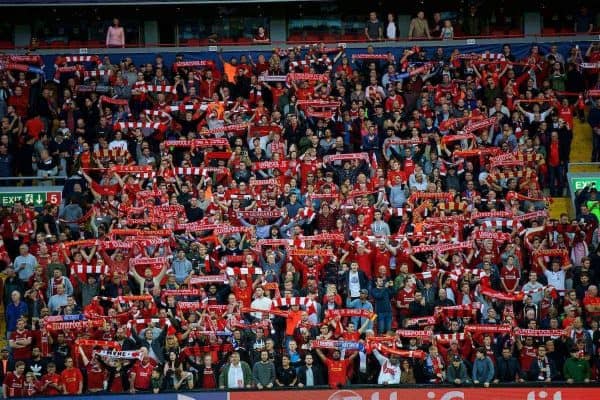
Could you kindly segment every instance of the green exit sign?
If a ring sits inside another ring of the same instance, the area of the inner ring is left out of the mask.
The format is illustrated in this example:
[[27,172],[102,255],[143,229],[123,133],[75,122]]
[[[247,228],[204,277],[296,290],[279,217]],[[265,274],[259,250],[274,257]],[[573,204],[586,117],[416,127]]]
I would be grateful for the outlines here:
[[600,190],[600,176],[580,176],[576,177],[572,177],[569,183],[573,192],[579,190],[583,189],[587,186],[593,186]]
[[41,207],[47,202],[51,204],[58,205],[62,199],[62,193],[57,191],[30,191],[26,192],[0,192],[0,206],[12,206],[15,202],[20,201],[26,204],[32,204],[36,207]]

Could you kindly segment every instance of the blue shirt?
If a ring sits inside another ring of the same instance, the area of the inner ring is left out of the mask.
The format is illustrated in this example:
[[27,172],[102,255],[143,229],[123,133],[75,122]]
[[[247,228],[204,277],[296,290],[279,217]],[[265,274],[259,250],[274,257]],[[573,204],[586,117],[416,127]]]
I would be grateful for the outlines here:
[[473,365],[473,381],[478,381],[481,383],[491,382],[494,378],[495,370],[492,362],[490,358],[486,356],[486,357],[482,359],[476,358]]
[[[16,257],[13,264],[16,272],[18,273],[18,277],[23,281],[28,281],[30,277],[34,274],[34,270],[37,265],[37,260],[33,255],[29,254],[25,256],[20,255]],[[25,266],[21,267],[22,263]]]
[[175,276],[177,284],[182,284],[185,280],[190,274],[192,270],[192,264],[186,257],[182,260],[177,257],[173,259],[171,267]]
[[[373,312],[373,305],[367,300],[363,302],[360,298],[351,301],[347,301],[346,306],[351,309],[359,309],[368,311]],[[367,318],[361,317],[352,317],[352,322],[358,331],[366,319]],[[372,321],[370,321],[366,329],[372,329]]]

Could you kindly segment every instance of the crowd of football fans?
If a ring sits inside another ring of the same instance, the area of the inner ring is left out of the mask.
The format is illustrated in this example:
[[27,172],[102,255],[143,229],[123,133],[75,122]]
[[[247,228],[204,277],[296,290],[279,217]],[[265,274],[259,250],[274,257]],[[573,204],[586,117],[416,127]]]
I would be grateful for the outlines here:
[[9,345],[0,352],[4,397],[109,392],[329,386],[352,384],[489,384],[524,381],[581,383],[598,379],[600,298],[599,199],[593,184],[576,193],[577,219],[548,217],[551,198],[568,195],[566,176],[574,124],[587,119],[594,131],[593,160],[600,158],[600,102],[597,89],[600,45],[593,43],[561,55],[555,46],[545,55],[534,45],[526,59],[515,59],[509,45],[499,46],[498,53],[471,54],[413,47],[379,55],[374,47],[349,56],[344,49],[322,45],[276,50],[265,56],[193,61],[180,54],[170,66],[158,55],[153,63],[135,65],[129,57],[57,56],[53,81],[36,74],[43,62],[39,56],[4,56],[0,93],[0,177],[22,176],[23,183],[51,184],[65,175],[62,201],[43,204],[17,200],[1,209],[3,296]]

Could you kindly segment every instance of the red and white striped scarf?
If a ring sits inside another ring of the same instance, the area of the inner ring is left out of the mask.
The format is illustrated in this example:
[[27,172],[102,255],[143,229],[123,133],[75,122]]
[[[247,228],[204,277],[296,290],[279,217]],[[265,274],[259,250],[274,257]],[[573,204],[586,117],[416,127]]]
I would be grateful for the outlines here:
[[397,336],[402,337],[413,338],[428,339],[432,337],[433,333],[432,331],[410,330],[397,330],[396,333]]
[[272,308],[277,308],[287,306],[293,306],[293,305],[309,307],[313,305],[313,301],[307,297],[289,297],[291,298],[283,297],[285,298],[280,298],[272,300]]
[[275,211],[241,211],[237,214],[245,218],[277,218],[282,216],[281,211],[277,210],[273,210]]
[[491,333],[495,334],[500,333],[511,333],[513,328],[511,325],[500,325],[488,324],[474,325],[473,324],[465,326],[465,332],[478,333]]
[[410,318],[406,320],[407,324],[407,326],[425,326],[436,325],[437,321],[437,318],[433,316],[429,316],[429,317]]
[[387,346],[382,343],[380,343],[373,341],[369,343],[371,349],[376,349],[381,352],[385,354],[391,355],[395,355],[399,357],[404,358],[420,359],[422,360],[426,358],[426,353],[421,350],[402,350]]
[[305,69],[309,66],[313,64],[319,64],[326,65],[329,71],[330,70],[332,69],[332,62],[330,58],[328,57],[321,57],[321,58],[306,60],[294,61],[290,62],[289,70],[292,71],[297,68],[301,67]]
[[391,61],[395,61],[395,57],[393,55],[383,54],[360,53],[359,53],[352,55],[352,59],[355,60],[382,60],[386,61],[391,59]]
[[465,333],[455,333],[453,334],[438,334],[434,335],[436,341],[441,342],[459,341],[463,341],[466,337]]
[[522,329],[518,328],[514,330],[514,335],[519,336],[523,336],[546,337],[551,337],[567,335],[569,330],[553,329],[540,330],[536,329]]
[[121,346],[118,342],[114,341],[99,340],[85,339],[75,339],[75,345],[83,347],[97,347],[108,348],[119,351],[121,350]]
[[288,247],[292,245],[294,240],[290,239],[259,239],[257,243],[258,247],[265,246],[283,246]]
[[469,249],[473,247],[473,241],[464,241],[466,242],[452,243],[444,243],[433,245],[425,245],[415,246],[411,249],[413,253],[421,253],[437,251],[437,252],[441,253],[460,250],[465,249]]
[[258,267],[227,267],[226,270],[226,274],[229,276],[252,275],[262,275],[263,273],[262,269]]
[[144,265],[162,265],[169,264],[170,262],[170,258],[168,257],[139,257],[137,258],[132,258],[129,260],[129,264],[133,266]]
[[206,308],[206,303],[202,301],[191,302],[179,301],[177,303],[177,310],[182,311],[192,311],[201,310]]
[[0,56],[0,60],[15,63],[23,63],[31,65],[36,65],[41,66],[44,64],[43,59],[40,55],[26,55],[2,54]]
[[479,230],[474,232],[473,238],[476,240],[493,240],[497,242],[505,242],[511,240],[511,235],[507,233],[492,231],[487,231]]
[[107,274],[109,271],[109,266],[104,264],[105,265],[92,265],[72,264],[70,267],[70,275],[78,274],[76,275],[89,274]]
[[133,322],[138,325],[144,325],[157,324],[160,326],[171,325],[171,324],[168,318],[137,318],[139,319],[134,319]]
[[112,70],[86,70],[78,72],[85,78],[97,77],[106,76],[112,76]]
[[177,167],[174,172],[178,175],[182,175],[189,176],[189,175],[194,176],[199,176],[203,175],[204,169],[205,168],[199,167]]
[[191,60],[189,61],[181,61],[173,63],[173,69],[176,70],[180,68],[195,67],[206,67],[211,68],[211,69],[215,67],[214,61],[210,60]]
[[199,133],[202,135],[213,135],[218,133],[233,132],[242,132],[246,130],[251,124],[245,123],[235,124],[225,125],[218,127],[210,129],[204,129]]
[[74,330],[81,330],[91,328],[96,328],[101,327],[105,324],[103,320],[88,320],[84,321],[79,321],[57,322],[53,322],[46,325],[46,329],[49,331]]
[[158,130],[162,132],[166,131],[168,127],[166,124],[159,122],[117,122],[114,126],[115,131],[121,131],[125,129],[125,128],[130,129],[138,129],[136,128],[145,129],[151,129]]
[[143,111],[145,115],[152,117],[158,117],[166,119],[172,119],[171,115],[167,112],[162,110],[148,110],[148,109]]
[[329,319],[337,317],[353,317],[370,318],[373,316],[373,312],[367,310],[361,309],[335,309],[331,310],[325,310],[325,318]]
[[219,283],[228,282],[228,279],[226,275],[221,274],[219,275],[208,275],[196,276],[192,276],[189,281],[189,285],[202,285],[208,283]]
[[146,85],[143,89],[142,91],[149,93],[164,93],[177,94],[177,90],[175,86],[167,85]]
[[480,307],[480,303],[474,303],[468,304],[455,306],[437,307],[435,309],[435,316],[442,316],[446,318],[471,317],[476,314]]
[[95,355],[112,359],[131,360],[136,360],[134,359],[143,360],[143,352],[136,350],[131,351],[131,350],[127,351],[111,350],[103,350],[94,352]]
[[164,108],[164,111],[173,112],[178,112],[182,113],[188,111],[195,111],[199,110],[201,111],[205,111],[209,108],[207,103],[195,103],[193,104],[189,104],[171,105]]
[[113,98],[106,96],[101,96],[99,100],[99,104],[101,105],[105,103],[109,104],[127,106],[130,102],[126,99],[119,99]]
[[[485,227],[487,229],[501,229],[512,230],[516,227],[520,227],[521,225],[513,220],[498,219],[494,219],[490,220],[489,219],[482,222],[482,227]],[[482,236],[486,235],[481,231],[480,231]],[[485,233],[491,233],[490,231]]]
[[91,63],[100,64],[102,60],[96,55],[72,55],[68,56],[58,56],[55,60],[55,65],[59,66],[70,63],[82,63],[87,62]]

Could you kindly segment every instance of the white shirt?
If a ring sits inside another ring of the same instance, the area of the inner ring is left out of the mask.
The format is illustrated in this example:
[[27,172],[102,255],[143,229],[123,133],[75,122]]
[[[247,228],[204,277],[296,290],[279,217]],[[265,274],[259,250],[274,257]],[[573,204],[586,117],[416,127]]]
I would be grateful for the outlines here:
[[378,380],[378,385],[387,384],[400,384],[401,369],[399,363],[395,366],[391,364],[388,358],[382,355],[376,348],[373,352],[380,364],[381,368]]
[[562,269],[556,272],[549,270],[545,270],[544,273],[548,281],[548,285],[552,286],[558,290],[564,290],[565,286],[566,272]]
[[360,293],[360,284],[358,271],[354,272],[350,271],[349,274],[349,283],[350,297],[359,297]]
[[395,23],[393,22],[389,22],[387,26],[386,33],[387,38],[390,39],[396,39],[396,32],[397,32]]
[[243,371],[240,363],[237,367],[231,364],[229,369],[228,376],[228,388],[244,388],[244,380]]
[[117,149],[127,150],[127,142],[124,140],[114,140],[110,142],[108,147],[110,150]]
[[531,295],[533,302],[534,303],[538,305],[541,303],[543,296],[543,291],[539,289],[543,288],[543,285],[536,281],[535,284],[528,282],[524,285],[523,286],[522,290],[526,292],[527,291],[534,291],[529,295]]
[[[253,308],[267,311],[271,309],[272,300],[270,298],[266,297],[263,296],[252,301],[251,306]],[[252,316],[256,318],[260,319],[264,318],[264,314],[263,316],[262,313],[252,313]]]

